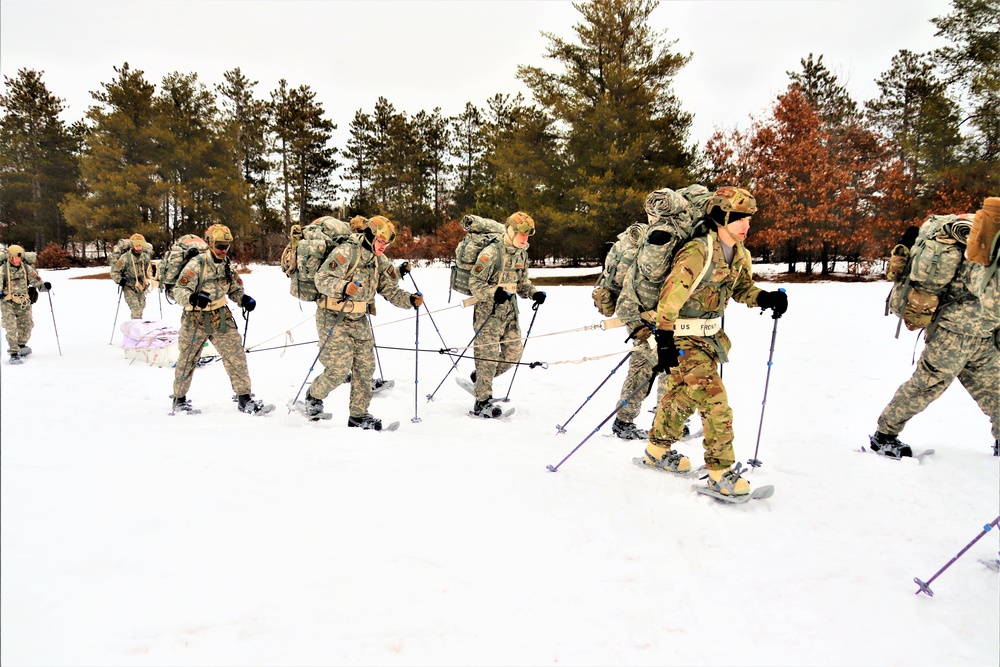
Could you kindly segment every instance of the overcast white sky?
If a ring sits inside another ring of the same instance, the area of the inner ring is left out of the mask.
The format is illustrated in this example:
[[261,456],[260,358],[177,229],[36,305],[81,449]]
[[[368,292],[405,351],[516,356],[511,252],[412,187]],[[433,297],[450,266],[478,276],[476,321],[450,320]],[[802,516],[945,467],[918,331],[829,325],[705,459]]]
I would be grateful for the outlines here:
[[[544,57],[547,42],[542,30],[576,41],[572,28],[581,16],[566,0],[430,0],[254,1],[172,0],[90,1],[0,0],[0,73],[13,78],[21,67],[42,71],[49,90],[67,103],[67,120],[78,120],[92,103],[90,93],[114,78],[113,68],[126,61],[157,85],[168,72],[195,72],[209,88],[221,82],[223,72],[238,66],[257,86],[258,97],[267,98],[280,79],[311,86],[338,129],[334,141],[343,148],[351,118],[359,108],[369,113],[380,95],[409,115],[439,106],[445,115],[457,115],[468,101],[480,106],[495,93],[528,92],[515,76],[518,64],[555,65]],[[715,128],[747,127],[749,116],[764,114],[788,82],[786,71],[799,69],[799,61],[810,53],[821,55],[860,103],[877,95],[874,82],[901,48],[921,53],[943,45],[929,19],[951,13],[949,0],[683,0],[662,2],[652,16],[653,25],[677,41],[674,50],[695,55],[674,82],[684,109],[696,115],[690,139],[702,146]]]

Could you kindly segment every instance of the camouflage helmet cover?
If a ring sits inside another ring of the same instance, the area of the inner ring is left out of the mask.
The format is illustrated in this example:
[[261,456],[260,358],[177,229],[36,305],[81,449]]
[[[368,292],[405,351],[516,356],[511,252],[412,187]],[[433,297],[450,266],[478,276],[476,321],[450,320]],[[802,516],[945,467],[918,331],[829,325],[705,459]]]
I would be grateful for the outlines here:
[[506,221],[506,225],[508,229],[513,229],[514,233],[518,233],[532,235],[535,233],[535,223],[532,217],[524,211],[518,211],[509,216]]
[[725,213],[741,213],[745,216],[753,215],[757,210],[756,200],[748,190],[741,188],[729,186],[719,187],[706,203],[706,211],[711,212],[713,208],[717,207]]
[[395,225],[384,216],[378,215],[367,220],[366,225],[366,236],[373,242],[376,238],[390,244],[394,241],[396,234]]
[[233,239],[233,236],[230,230],[226,225],[216,224],[211,226],[206,230],[205,239],[209,246],[214,246],[216,242],[227,243],[232,243]]
[[17,258],[23,258],[24,254],[24,250],[22,246],[14,244],[8,247],[7,252],[8,256],[12,259],[16,257]]
[[137,233],[133,233],[129,239],[130,243],[134,246],[143,246],[146,244],[146,240],[143,235]]

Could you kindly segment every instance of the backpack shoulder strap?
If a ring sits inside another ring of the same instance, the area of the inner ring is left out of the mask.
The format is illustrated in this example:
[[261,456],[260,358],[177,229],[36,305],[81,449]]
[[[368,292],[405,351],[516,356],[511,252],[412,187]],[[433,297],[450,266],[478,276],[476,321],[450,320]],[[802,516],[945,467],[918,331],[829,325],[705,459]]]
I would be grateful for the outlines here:
[[690,289],[687,294],[685,301],[694,293],[704,278],[708,273],[713,263],[714,249],[714,242],[710,235],[694,237],[693,241],[697,241],[706,247],[706,252],[705,262],[701,270],[694,280]]

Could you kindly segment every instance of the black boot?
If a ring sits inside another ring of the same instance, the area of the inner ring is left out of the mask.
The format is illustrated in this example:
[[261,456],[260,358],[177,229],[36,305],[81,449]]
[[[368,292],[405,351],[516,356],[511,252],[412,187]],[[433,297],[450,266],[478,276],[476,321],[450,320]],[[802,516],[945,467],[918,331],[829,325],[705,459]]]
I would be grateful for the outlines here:
[[185,396],[173,398],[172,409],[173,412],[191,412],[193,408],[191,403]]
[[470,378],[473,384],[475,384],[477,380],[477,374],[475,370],[473,370],[470,375]]
[[238,408],[241,412],[254,415],[267,413],[274,409],[273,405],[265,405],[262,400],[257,400],[253,399],[251,394],[238,395]]
[[12,365],[18,365],[23,363],[23,361],[19,354],[10,355],[9,363]]
[[618,438],[628,440],[643,440],[648,438],[648,431],[637,428],[634,423],[615,419],[612,427],[612,431]]
[[313,418],[322,413],[324,410],[323,400],[315,398],[307,394],[305,402],[305,413],[307,417]]
[[993,448],[993,455],[996,456],[1000,456],[1000,440],[995,440]]
[[382,423],[381,420],[367,413],[365,416],[358,418],[351,416],[348,421],[348,426],[360,428],[367,430],[381,431],[382,427]]
[[883,433],[877,431],[874,435],[870,436],[870,445],[873,451],[889,458],[899,459],[903,457],[912,457],[912,450],[910,446],[900,441],[897,436]]
[[492,396],[491,396],[481,401],[477,400],[475,403],[473,413],[478,416],[486,418],[496,418],[502,416],[502,408],[494,404]]

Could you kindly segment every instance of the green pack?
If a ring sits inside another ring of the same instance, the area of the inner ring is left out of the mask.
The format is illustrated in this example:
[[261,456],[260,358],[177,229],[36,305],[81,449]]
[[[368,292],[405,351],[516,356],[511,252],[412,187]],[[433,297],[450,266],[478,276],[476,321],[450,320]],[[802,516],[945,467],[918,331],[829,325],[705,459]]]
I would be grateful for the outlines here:
[[940,305],[940,297],[944,294],[962,263],[971,222],[959,215],[931,215],[920,227],[916,240],[911,249],[899,244],[893,248],[886,277],[894,283],[886,300],[886,315],[892,314],[900,318],[900,322],[912,331],[927,327],[933,319]]
[[599,276],[592,294],[593,301],[600,312],[607,317],[613,316],[615,309],[615,305],[624,285],[625,278],[637,255],[642,240],[648,227],[645,223],[635,222],[618,235],[617,239],[612,245],[605,258],[603,271]]
[[290,294],[303,301],[316,301],[321,295],[315,284],[315,276],[332,250],[352,237],[353,231],[349,222],[343,221],[331,216],[323,216],[302,227],[296,225],[292,227],[289,242],[282,254],[281,265],[283,271],[290,280]]
[[462,226],[466,234],[456,247],[455,254],[455,262],[451,268],[450,289],[467,296],[472,295],[469,283],[471,272],[482,250],[493,243],[501,242],[505,229],[505,225],[494,220],[473,215],[465,215],[462,221]]
[[176,284],[185,265],[193,258],[209,249],[207,244],[202,237],[194,234],[186,234],[173,243],[170,248],[154,269],[154,279],[157,283],[159,288],[164,291],[167,297],[172,298],[172,289]]

